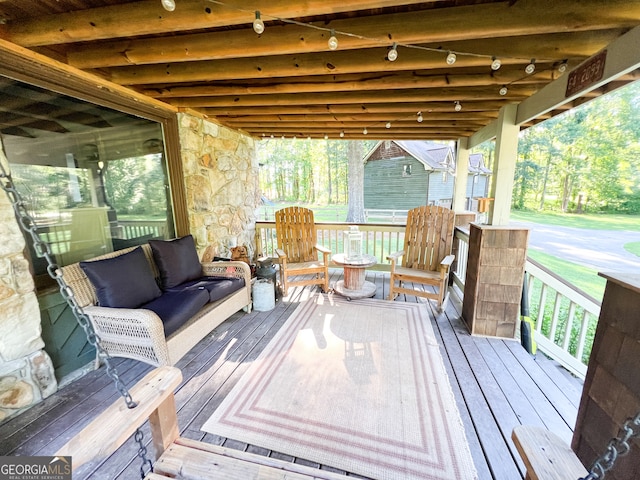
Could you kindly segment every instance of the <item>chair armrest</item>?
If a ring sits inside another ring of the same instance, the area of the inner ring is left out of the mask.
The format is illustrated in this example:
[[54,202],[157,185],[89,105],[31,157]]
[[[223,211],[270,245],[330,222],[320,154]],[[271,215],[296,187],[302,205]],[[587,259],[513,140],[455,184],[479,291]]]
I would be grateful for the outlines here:
[[285,250],[279,249],[275,249],[275,251],[279,258],[285,258],[286,260],[287,254],[283,251]]
[[202,271],[204,276],[218,276],[242,278],[244,279],[246,285],[250,285],[251,275],[251,271],[249,266],[247,263],[240,261],[220,261],[218,262],[206,262],[202,263]]
[[398,258],[402,257],[405,253],[404,249],[400,251],[389,254],[386,258],[388,260],[394,262],[396,262]]
[[165,337],[163,323],[159,316],[150,310],[142,309],[131,309],[93,306],[89,306],[82,309],[91,321],[96,333],[101,340],[102,347],[111,355],[132,358],[150,363],[154,365],[170,365],[170,359]]
[[446,267],[444,268],[449,269],[455,259],[455,255],[447,255],[440,263],[441,267]]
[[315,245],[315,249],[325,255],[327,254],[331,254],[331,250],[321,245],[317,244]]
[[[110,406],[63,446],[55,455],[62,456],[73,456],[72,465],[74,470],[88,461],[106,458],[121,446],[135,431],[140,426],[160,408],[163,413],[162,426],[165,432],[169,431],[168,437],[173,436],[172,442],[178,436],[177,421],[173,396],[182,379],[181,371],[175,367],[163,366],[153,370],[129,390],[132,398],[138,405],[134,408],[128,408],[123,400],[119,399]],[[173,412],[163,406],[169,404],[174,406]],[[175,423],[175,429],[165,427]]]

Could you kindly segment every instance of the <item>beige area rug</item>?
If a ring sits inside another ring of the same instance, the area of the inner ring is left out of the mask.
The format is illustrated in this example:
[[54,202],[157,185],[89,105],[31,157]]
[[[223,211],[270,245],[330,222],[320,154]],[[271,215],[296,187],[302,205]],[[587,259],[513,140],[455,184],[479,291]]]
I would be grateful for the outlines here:
[[208,432],[379,480],[445,479],[460,480],[477,478],[465,436],[464,430],[425,305],[367,299],[350,301],[333,295],[317,295],[300,304],[288,320],[201,429]]

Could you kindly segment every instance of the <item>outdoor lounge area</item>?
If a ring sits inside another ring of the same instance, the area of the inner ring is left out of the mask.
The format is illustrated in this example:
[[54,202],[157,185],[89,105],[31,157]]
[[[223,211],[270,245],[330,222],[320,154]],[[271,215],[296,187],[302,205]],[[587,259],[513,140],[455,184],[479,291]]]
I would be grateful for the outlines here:
[[[528,258],[528,230],[511,222],[522,132],[640,79],[640,0],[566,0],[390,0],[241,2],[229,0],[2,0],[0,12],[0,185],[0,255],[0,456],[11,459],[53,455],[120,398],[103,365],[96,369],[93,340],[76,321],[74,300],[55,278],[59,269],[103,255],[119,255],[142,244],[192,236],[201,263],[230,259],[239,247],[248,263],[278,257],[280,266],[317,261],[280,255],[275,223],[257,217],[263,198],[304,204],[349,203],[365,181],[347,171],[332,176],[330,167],[293,169],[283,153],[268,159],[297,177],[276,183],[278,198],[261,190],[264,144],[274,139],[292,147],[303,142],[359,163],[357,148],[372,140],[384,141],[384,154],[394,158],[394,140],[447,141],[453,146],[447,170],[430,177],[454,186],[445,201],[455,214],[453,235],[446,234],[447,253],[436,270],[400,265],[404,289],[389,289],[406,225],[363,222],[352,215],[315,223],[320,250],[332,251],[331,264],[312,267],[330,276],[324,288],[293,279],[273,309],[251,309],[248,294],[215,319],[216,327],[187,343],[174,340],[178,353],[158,361],[178,385],[173,407],[173,386],[165,389],[162,409],[152,408],[143,429],[150,459],[154,457],[151,432],[168,416],[172,435],[178,430],[171,414],[175,409],[181,437],[278,464],[286,479],[315,478],[393,478],[393,474],[367,475],[358,465],[318,460],[311,452],[294,455],[276,443],[276,432],[264,427],[260,442],[215,432],[212,417],[243,393],[262,392],[245,386],[246,373],[253,371],[310,301],[339,299],[352,312],[370,301],[379,302],[375,316],[392,334],[379,335],[412,370],[407,381],[397,363],[358,364],[400,379],[394,400],[404,404],[407,384],[437,389],[438,410],[425,400],[405,416],[385,419],[384,426],[399,423],[438,452],[438,467],[457,452],[466,458],[441,478],[475,478],[467,469],[471,458],[479,480],[533,478],[511,437],[514,427],[530,424],[560,437],[566,452],[588,468],[623,427],[634,434],[620,443],[630,451],[606,477],[615,480],[636,479],[640,468],[640,327],[640,277],[636,272],[602,271],[607,283],[602,302],[580,291],[559,275]],[[329,388],[294,386],[289,386],[264,397],[292,399],[281,417],[309,414],[305,400],[317,396],[323,408],[366,419],[374,429],[381,424],[367,418],[364,404]],[[140,477],[139,448],[128,434],[115,439],[126,443],[107,458],[92,457],[74,473],[74,479],[127,479]],[[468,210],[469,159],[487,146],[491,176],[481,219]],[[374,194],[385,200],[390,190],[406,196],[405,182],[419,173],[408,161],[375,185]],[[534,359],[519,342],[522,292],[528,294],[538,353]],[[335,363],[372,358],[366,342],[330,343]],[[138,360],[113,358],[123,382],[132,387],[154,369]],[[360,227],[363,251],[358,263],[346,263],[345,230]],[[334,458],[354,456],[344,428],[334,428],[329,446]],[[303,337],[313,354],[294,352],[300,359],[319,358],[325,341],[312,327]],[[394,324],[398,311],[412,311],[415,330]],[[426,357],[442,362],[438,378],[426,375]],[[314,186],[315,198],[291,191],[302,182]],[[390,445],[412,446],[395,429]],[[137,287],[131,275],[125,275],[124,290]],[[375,460],[391,465],[392,449]],[[543,139],[551,146],[559,132],[551,131]],[[366,367],[353,377],[367,384]],[[594,160],[571,151],[574,160]],[[575,185],[581,208],[584,196]]]
[[[471,336],[461,319],[461,301],[454,292],[442,313],[438,313],[433,302],[402,294],[394,302],[427,303],[431,322],[462,420],[472,458],[480,479],[515,479],[524,477],[524,466],[510,438],[512,429],[521,424],[542,426],[570,442],[581,394],[582,382],[540,353],[533,359],[517,341]],[[324,478],[321,472],[335,472],[335,469],[259,447],[205,433],[200,429],[302,300],[320,292],[317,286],[291,287],[287,297],[280,298],[273,310],[248,313],[238,312],[199,343],[178,362],[184,378],[175,396],[181,436],[320,469],[316,478]],[[93,418],[119,397],[103,366],[69,385],[21,415],[0,426],[0,455],[51,455]],[[139,477],[140,462],[133,439],[129,439],[112,457],[87,464],[77,472],[78,478],[103,479],[128,479]],[[115,363],[122,380],[130,386],[153,368],[138,361],[116,359]],[[366,279],[377,286],[375,299],[383,300],[388,295],[389,273],[367,270]],[[342,270],[331,268],[330,286],[342,278]],[[150,441],[149,429],[144,427],[145,440]]]

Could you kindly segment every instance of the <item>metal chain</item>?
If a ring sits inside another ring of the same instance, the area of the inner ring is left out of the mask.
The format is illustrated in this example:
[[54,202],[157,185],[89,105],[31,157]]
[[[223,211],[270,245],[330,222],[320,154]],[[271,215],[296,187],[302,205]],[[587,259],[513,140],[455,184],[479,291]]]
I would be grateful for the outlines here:
[[[79,324],[83,329],[88,341],[96,350],[99,356],[104,362],[107,374],[113,381],[117,390],[124,400],[128,408],[135,408],[137,404],[126,387],[121,380],[112,362],[112,358],[107,351],[103,348],[90,320],[76,300],[72,290],[66,283],[62,275],[62,271],[53,258],[49,244],[43,240],[38,231],[37,224],[26,208],[25,204],[12,179],[10,174],[6,172],[4,165],[0,160],[0,186],[8,195],[20,226],[31,238],[36,255],[40,258],[44,258],[47,263],[47,274],[57,282],[62,297],[69,305]],[[138,427],[134,437],[139,446],[137,454],[143,462],[140,471],[143,480],[148,473],[153,471],[152,462],[148,459],[142,431]]]
[[612,469],[618,457],[624,456],[628,454],[631,448],[629,441],[634,438],[640,438],[640,412],[638,412],[634,418],[628,418],[623,425],[620,430],[621,435],[610,440],[604,453],[596,459],[587,476],[578,480],[600,480],[605,478],[606,472]]

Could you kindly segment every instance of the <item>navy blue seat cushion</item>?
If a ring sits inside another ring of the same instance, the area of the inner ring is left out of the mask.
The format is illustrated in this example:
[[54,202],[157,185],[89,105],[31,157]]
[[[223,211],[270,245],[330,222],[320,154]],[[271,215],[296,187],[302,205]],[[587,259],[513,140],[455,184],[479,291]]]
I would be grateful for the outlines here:
[[166,290],[181,284],[190,280],[194,280],[202,276],[202,267],[198,258],[194,240],[192,234],[178,239],[168,241],[160,240],[150,240],[149,244],[152,250],[154,259],[160,274],[160,284],[162,289]]
[[188,289],[203,289],[207,291],[209,295],[209,301],[214,302],[223,298],[241,289],[245,284],[244,279],[232,277],[212,277],[206,276],[198,279],[189,281],[175,287],[168,289],[167,292],[176,292]]
[[157,284],[150,266],[142,249],[138,247],[130,252],[108,259],[80,262],[80,266],[95,288],[99,306],[127,308],[136,308],[160,296],[162,293]]
[[170,335],[183,325],[183,324],[200,310],[203,306],[209,302],[209,295],[206,289],[195,289],[184,289],[172,292],[165,292],[159,297],[141,306],[140,308],[151,310],[157,314],[162,320],[164,329],[165,336]]

